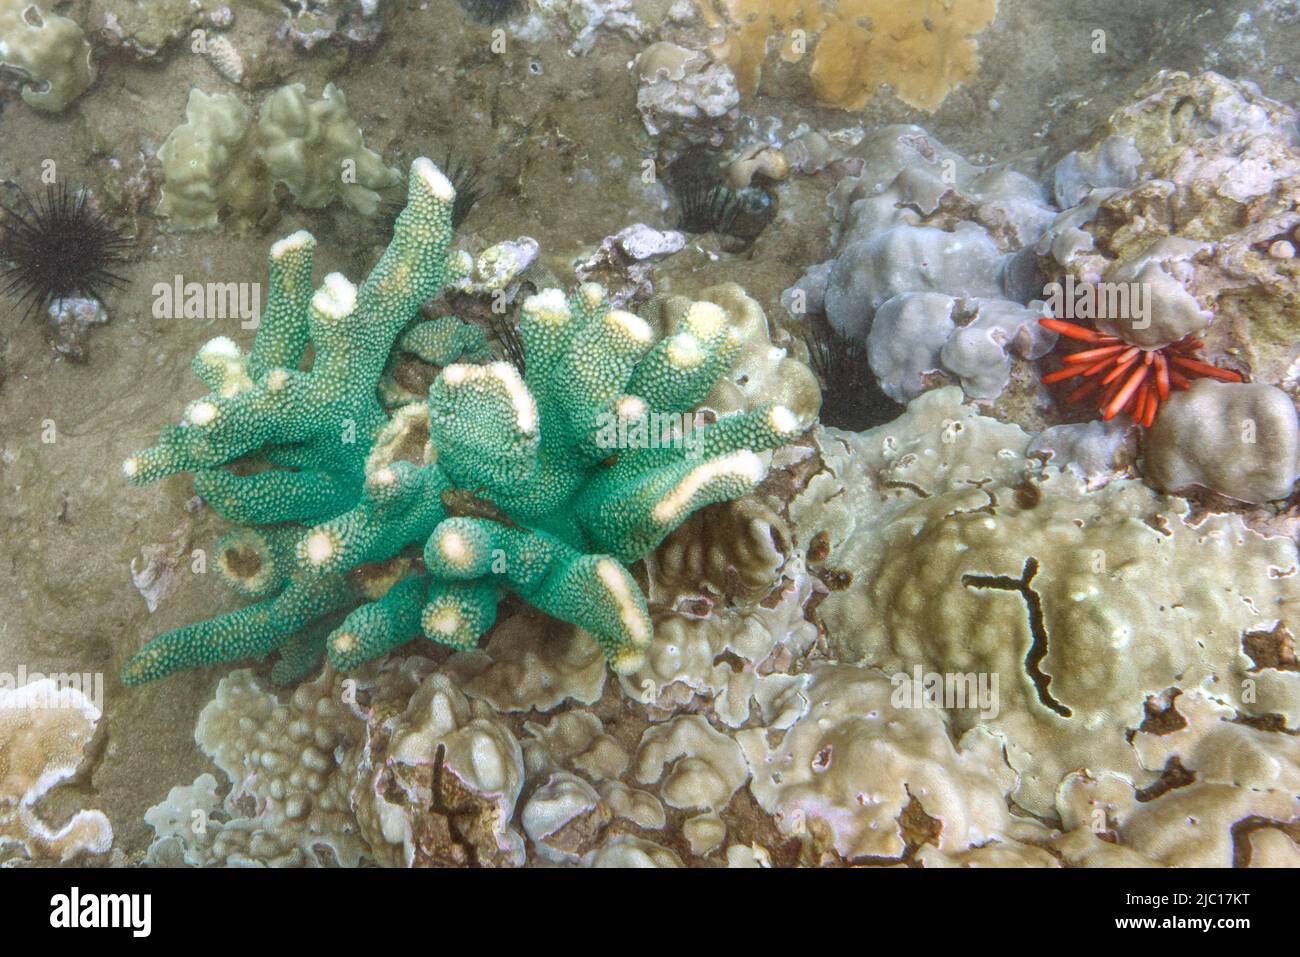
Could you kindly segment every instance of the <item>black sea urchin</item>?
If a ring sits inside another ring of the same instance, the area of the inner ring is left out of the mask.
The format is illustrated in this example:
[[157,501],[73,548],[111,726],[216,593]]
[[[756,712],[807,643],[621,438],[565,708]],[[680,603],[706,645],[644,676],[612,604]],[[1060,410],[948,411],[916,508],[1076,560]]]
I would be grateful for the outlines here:
[[777,203],[775,194],[762,185],[750,185],[740,189],[734,189],[723,183],[719,157],[699,145],[688,149],[670,165],[667,174],[667,183],[677,202],[679,216],[676,228],[691,233],[715,232],[751,243],[775,217]]
[[853,431],[868,429],[893,420],[902,413],[903,407],[888,397],[881,389],[870,370],[864,343],[841,337],[822,316],[808,316],[805,320],[805,339],[811,363],[822,384],[823,400],[819,416],[823,424]]
[[[457,231],[473,210],[486,196],[488,191],[484,184],[479,168],[446,150],[441,168],[456,190],[452,213],[452,225]],[[392,233],[397,216],[407,204],[403,199],[386,202],[381,209],[375,224],[376,236],[387,242]]]
[[483,184],[479,169],[475,166],[464,161],[461,157],[455,156],[449,150],[445,153],[442,169],[452,184],[456,191],[452,212],[452,226],[458,229],[472,211],[487,194],[487,190]]
[[44,195],[32,200],[25,192],[18,190],[19,203],[0,205],[0,294],[14,296],[27,314],[76,295],[100,298],[103,290],[125,286],[127,280],[112,269],[124,260],[132,242],[118,227],[91,204],[86,189],[70,193],[66,185],[48,186]]
[[490,321],[494,335],[501,347],[506,359],[513,364],[522,377],[525,371],[525,357],[522,340],[518,328],[517,321],[512,318],[498,315],[493,312]]
[[709,186],[694,186],[683,191],[678,197],[680,210],[678,229],[692,233],[715,232],[747,241],[755,239],[775,216],[775,199],[770,192],[760,187],[750,186],[740,190],[733,190],[721,183]]

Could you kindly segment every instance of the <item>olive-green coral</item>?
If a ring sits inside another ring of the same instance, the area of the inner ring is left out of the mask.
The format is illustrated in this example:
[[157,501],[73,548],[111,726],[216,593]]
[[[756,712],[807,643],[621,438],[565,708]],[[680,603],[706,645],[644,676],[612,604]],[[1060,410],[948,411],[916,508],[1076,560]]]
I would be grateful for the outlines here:
[[[310,290],[312,237],[300,232],[274,245],[270,256],[271,294],[251,351],[246,356],[227,338],[203,347],[193,367],[213,393],[189,406],[181,425],[165,429],[158,444],[127,459],[125,473],[135,483],[193,470],[197,488],[219,513],[242,525],[217,548],[220,574],[256,605],[155,638],[124,666],[128,684],[151,680],[181,668],[279,651],[276,679],[293,681],[326,652],[337,667],[349,669],[419,635],[452,647],[469,648],[495,623],[498,602],[506,591],[597,636],[611,664],[621,672],[636,670],[653,631],[643,594],[625,564],[646,555],[693,512],[706,505],[742,495],[764,477],[765,463],[758,453],[783,444],[807,426],[784,406],[767,406],[697,426],[690,414],[734,360],[741,342],[721,307],[694,303],[673,334],[657,342],[648,324],[633,313],[612,309],[603,288],[588,283],[570,296],[550,289],[526,300],[519,320],[527,373],[492,358],[480,333],[455,319],[421,320],[419,307],[464,269],[464,256],[449,253],[454,188],[432,163],[421,158],[412,166],[410,197],[387,251],[359,291],[337,273]],[[445,365],[426,399],[384,414],[375,392],[395,346]],[[675,424],[656,441],[627,441],[649,422]],[[315,356],[306,372],[299,365],[309,343]]]

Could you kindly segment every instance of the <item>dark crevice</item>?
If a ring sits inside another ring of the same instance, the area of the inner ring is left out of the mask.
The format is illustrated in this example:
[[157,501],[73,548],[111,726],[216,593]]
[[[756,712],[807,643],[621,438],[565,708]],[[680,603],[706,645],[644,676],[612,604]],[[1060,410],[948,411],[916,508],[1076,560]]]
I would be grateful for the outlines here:
[[947,514],[944,518],[950,518],[956,515],[971,515],[983,513],[996,516],[997,512],[998,501],[996,497],[988,487],[989,480],[985,479],[977,481],[965,480],[963,484],[981,491],[985,494],[988,500],[985,504],[975,508],[969,508],[955,509]]
[[1284,622],[1280,621],[1271,629],[1244,633],[1242,637],[1243,652],[1251,658],[1253,666],[1250,670],[1255,673],[1267,668],[1282,671],[1300,671],[1297,658],[1294,636]]
[[1021,577],[1016,579],[1005,576],[962,575],[962,584],[967,587],[984,588],[1018,592],[1025,601],[1028,611],[1032,643],[1024,661],[1025,668],[1035,687],[1040,702],[1063,717],[1072,717],[1072,711],[1052,696],[1048,689],[1053,678],[1043,673],[1040,666],[1048,651],[1048,638],[1045,626],[1040,596],[1030,587],[1030,583],[1037,574],[1039,567],[1036,557],[1028,557],[1025,562]]
[[880,484],[882,488],[909,491],[924,499],[930,498],[930,494],[916,484],[902,480],[891,480],[883,480]]
[[1296,844],[1300,844],[1300,820],[1287,822],[1274,820],[1259,816],[1252,816],[1237,822],[1230,828],[1233,844],[1233,867],[1242,868],[1250,866],[1254,856],[1254,848],[1250,839],[1252,834],[1267,829],[1274,829],[1281,832]]
[[1195,774],[1183,766],[1178,756],[1174,756],[1168,759],[1159,779],[1147,787],[1140,789],[1136,792],[1136,800],[1141,803],[1147,803],[1172,790],[1188,786],[1195,782]]

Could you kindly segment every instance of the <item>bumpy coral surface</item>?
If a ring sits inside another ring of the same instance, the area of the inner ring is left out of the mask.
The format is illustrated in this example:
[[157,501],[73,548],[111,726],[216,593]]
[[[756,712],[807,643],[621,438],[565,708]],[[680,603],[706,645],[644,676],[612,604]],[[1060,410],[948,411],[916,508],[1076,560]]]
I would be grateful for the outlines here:
[[17,688],[0,688],[0,867],[27,860],[70,860],[82,854],[101,854],[111,849],[114,829],[101,810],[82,809],[60,826],[52,826],[38,812],[39,804],[49,791],[76,775],[101,718],[100,711],[79,688],[62,685],[50,678],[44,677]]
[[[194,740],[221,770],[231,786],[224,799],[218,802],[215,777],[204,773],[192,785],[176,787],[145,816],[157,836],[146,857],[150,863],[169,866],[258,865],[299,866],[327,861],[354,867],[366,851],[348,800],[356,775],[364,735],[334,673],[300,684],[284,703],[263,687],[252,672],[244,668],[221,679],[215,697],[201,713]],[[202,827],[195,827],[195,812],[200,812]]]
[[973,165],[917,126],[893,125],[876,130],[852,151],[861,171],[838,182],[830,200],[839,224],[834,258],[812,267],[782,298],[794,315],[824,313],[832,328],[849,343],[864,344],[870,366],[886,395],[900,402],[908,402],[944,375],[961,382],[968,396],[995,400],[1012,381],[1013,357],[1040,358],[1055,346],[1057,335],[1038,325],[1041,289],[1033,269],[1032,246],[1055,217],[1042,188],[1027,176],[1008,169]]
[[323,208],[337,199],[364,215],[372,215],[381,203],[378,191],[401,183],[400,172],[385,165],[381,156],[364,145],[362,131],[350,113],[344,92],[327,83],[319,100],[309,99],[303,84],[285,84],[266,97],[256,115],[237,96],[225,93],[208,94],[197,88],[190,90],[184,122],[174,129],[158,149],[165,179],[158,210],[177,229],[212,229],[224,215],[240,226],[255,222],[273,205],[273,185],[282,184],[302,207]]
[[[757,484],[767,469],[758,452],[784,444],[806,425],[784,405],[766,405],[685,430],[681,417],[699,405],[741,351],[742,337],[718,305],[699,302],[685,311],[672,334],[656,342],[648,323],[633,314],[611,309],[602,288],[588,283],[569,297],[550,289],[525,301],[520,326],[527,371],[523,377],[510,363],[470,364],[447,354],[427,399],[385,415],[375,393],[392,347],[427,299],[468,271],[467,255],[449,253],[454,189],[430,161],[421,158],[411,166],[409,204],[397,220],[393,241],[360,290],[336,273],[311,292],[312,237],[300,231],[272,247],[268,304],[250,353],[221,337],[200,350],[193,367],[213,393],[188,405],[182,423],[165,429],[158,444],[127,459],[123,471],[135,484],[193,470],[196,489],[223,516],[242,525],[218,546],[218,570],[231,585],[259,602],[235,612],[159,636],[131,659],[122,672],[128,684],[151,680],[180,668],[280,652],[275,677],[286,682],[306,672],[326,650],[336,667],[347,670],[417,636],[468,649],[494,624],[498,600],[509,589],[543,612],[591,631],[617,671],[639,669],[653,632],[644,597],[628,568],[700,507],[739,496]],[[315,350],[310,369],[299,368],[308,343]],[[434,335],[430,343],[470,341]]]
[[972,708],[949,710],[957,732],[981,725],[1001,735],[1009,763],[1021,776],[1011,798],[1035,814],[1049,814],[1064,777],[1077,768],[1110,769],[1141,788],[1155,785],[1159,770],[1144,767],[1127,734],[1144,723],[1145,710],[1170,687],[1212,694],[1245,721],[1278,714],[1289,728],[1300,711],[1300,686],[1294,673],[1252,663],[1250,637],[1285,625],[1297,596],[1297,549],[1290,539],[1262,537],[1232,514],[1193,519],[1184,500],[1159,496],[1137,480],[1119,480],[1091,493],[1073,474],[1026,457],[1030,437],[1017,427],[974,414],[951,388],[925,393],[897,422],[857,435],[824,430],[816,434],[824,465],[792,508],[792,519],[806,540],[823,532],[826,553],[822,573],[835,587],[818,609],[836,653],[893,672],[1000,675],[1000,711],[977,718]]

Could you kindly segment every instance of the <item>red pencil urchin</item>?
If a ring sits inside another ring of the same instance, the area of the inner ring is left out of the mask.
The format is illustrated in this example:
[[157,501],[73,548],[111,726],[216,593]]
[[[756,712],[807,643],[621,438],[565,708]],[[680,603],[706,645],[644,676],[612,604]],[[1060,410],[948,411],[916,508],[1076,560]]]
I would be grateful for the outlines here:
[[1088,380],[1065,397],[1071,402],[1095,400],[1104,420],[1112,419],[1122,411],[1146,428],[1152,425],[1161,402],[1166,401],[1173,389],[1187,390],[1192,378],[1209,377],[1230,382],[1244,381],[1240,373],[1212,365],[1197,358],[1193,354],[1205,344],[1192,335],[1161,348],[1146,349],[1130,344],[1117,336],[1105,334],[1075,323],[1043,316],[1039,321],[1041,325],[1067,338],[1088,344],[1089,348],[1066,355],[1061,369],[1043,376],[1044,384],[1053,384],[1081,376]]

